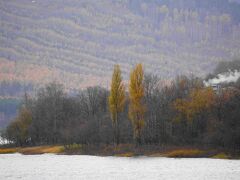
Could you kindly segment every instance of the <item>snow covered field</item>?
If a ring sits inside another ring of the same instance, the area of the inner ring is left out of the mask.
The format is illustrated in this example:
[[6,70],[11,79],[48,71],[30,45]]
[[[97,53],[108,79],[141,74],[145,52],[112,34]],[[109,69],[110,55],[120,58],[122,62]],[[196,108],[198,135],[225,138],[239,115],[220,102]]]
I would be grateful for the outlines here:
[[141,157],[133,158],[111,157],[82,156],[78,155],[54,155],[52,154],[38,155],[2,154],[0,154],[0,179],[8,180],[9,179],[40,180],[51,179],[58,180],[65,179],[63,180],[82,179],[100,179],[104,180],[121,179],[125,180],[130,179],[152,179],[150,180],[159,179],[178,179],[182,180],[191,179],[209,179],[214,180],[229,179],[239,180],[240,176],[240,160],[228,160],[206,159],[180,159],[158,158]]

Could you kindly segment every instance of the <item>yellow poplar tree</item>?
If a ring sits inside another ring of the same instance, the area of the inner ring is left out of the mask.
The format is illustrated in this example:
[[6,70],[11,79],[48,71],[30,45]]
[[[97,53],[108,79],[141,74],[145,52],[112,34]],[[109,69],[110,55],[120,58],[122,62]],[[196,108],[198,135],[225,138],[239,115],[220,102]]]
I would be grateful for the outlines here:
[[120,66],[119,65],[115,65],[114,70],[112,77],[111,88],[109,98],[109,107],[111,114],[113,124],[114,128],[114,142],[117,144],[119,144],[120,135],[119,128],[119,113],[123,111],[124,106],[125,102],[125,87],[122,81]]
[[135,68],[132,71],[130,75],[129,92],[130,103],[129,108],[129,117],[133,125],[134,135],[134,137],[136,145],[142,144],[141,143],[141,132],[144,126],[144,117],[145,109],[146,109],[143,101],[144,95],[144,86],[143,82],[144,78],[144,74],[142,64],[137,64]]

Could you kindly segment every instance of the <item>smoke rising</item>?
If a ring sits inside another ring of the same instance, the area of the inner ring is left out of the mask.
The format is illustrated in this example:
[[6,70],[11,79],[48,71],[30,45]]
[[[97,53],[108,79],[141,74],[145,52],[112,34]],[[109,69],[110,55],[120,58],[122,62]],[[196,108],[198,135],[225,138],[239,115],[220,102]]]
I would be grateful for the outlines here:
[[224,73],[218,74],[216,78],[210,79],[208,81],[204,81],[205,86],[209,86],[215,84],[225,83],[236,82],[240,77],[240,72],[237,70],[233,71],[229,71]]

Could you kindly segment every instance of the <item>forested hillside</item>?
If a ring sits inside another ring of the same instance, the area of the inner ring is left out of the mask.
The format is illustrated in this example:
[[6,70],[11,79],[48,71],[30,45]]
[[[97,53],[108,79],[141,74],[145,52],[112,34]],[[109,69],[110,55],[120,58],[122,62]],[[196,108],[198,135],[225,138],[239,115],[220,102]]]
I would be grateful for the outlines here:
[[110,74],[113,64],[119,63],[123,70],[124,77],[126,78],[132,65],[142,61],[148,70],[165,78],[173,77],[178,74],[186,74],[194,72],[198,75],[203,75],[213,69],[216,62],[223,60],[229,60],[239,56],[240,42],[240,5],[226,0],[204,0],[200,1],[194,0],[155,0],[150,1],[138,0],[110,1],[112,0],[94,1],[83,0],[79,1],[72,0],[66,1],[52,1],[44,0],[38,1],[23,0],[19,1],[0,1],[0,8],[1,25],[0,34],[0,75],[1,80],[25,82],[36,84],[49,82],[53,80],[62,82],[69,88],[76,88],[99,84],[107,85],[110,79]]

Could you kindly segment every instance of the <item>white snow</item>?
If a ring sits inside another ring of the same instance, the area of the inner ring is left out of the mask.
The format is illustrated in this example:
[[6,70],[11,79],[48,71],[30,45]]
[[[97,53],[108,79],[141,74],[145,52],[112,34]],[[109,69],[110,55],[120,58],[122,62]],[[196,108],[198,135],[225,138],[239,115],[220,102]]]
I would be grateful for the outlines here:
[[31,155],[9,154],[0,155],[0,179],[9,180],[7,179],[42,180],[48,179],[59,180],[89,179],[92,180],[111,180],[115,179],[130,180],[134,179],[141,180],[145,179],[156,180],[162,179],[166,180],[170,179],[187,180],[187,179],[191,180],[200,179],[221,180],[226,179],[239,180],[240,174],[240,161],[236,160],[199,159],[180,159],[158,158],[150,158],[144,157],[132,158],[110,157],[83,156],[79,155],[74,155],[70,156],[66,155],[53,155],[49,154],[43,155]]

